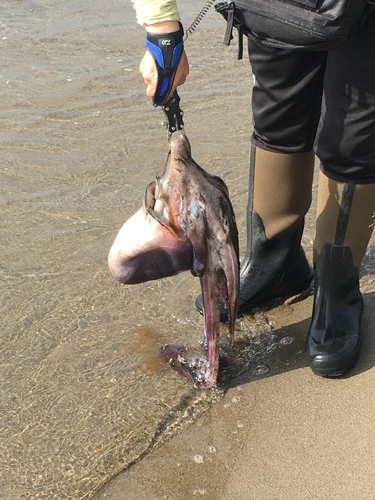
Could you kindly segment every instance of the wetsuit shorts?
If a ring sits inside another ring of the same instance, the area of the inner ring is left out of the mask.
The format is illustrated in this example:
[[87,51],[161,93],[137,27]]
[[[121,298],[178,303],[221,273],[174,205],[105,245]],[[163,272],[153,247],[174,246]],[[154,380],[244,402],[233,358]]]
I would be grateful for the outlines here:
[[254,129],[252,141],[257,147],[274,152],[289,153],[315,151],[321,162],[321,168],[328,177],[340,182],[352,182],[362,184],[375,183],[375,11],[357,34],[339,48],[329,51],[306,51],[277,49],[249,40],[249,54],[255,81],[252,98]]

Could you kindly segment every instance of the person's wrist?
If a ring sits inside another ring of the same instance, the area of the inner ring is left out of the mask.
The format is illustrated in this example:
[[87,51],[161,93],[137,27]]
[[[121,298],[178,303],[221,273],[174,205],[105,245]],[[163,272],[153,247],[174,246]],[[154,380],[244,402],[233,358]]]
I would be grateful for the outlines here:
[[164,22],[160,22],[151,24],[146,24],[144,25],[147,32],[152,33],[171,33],[180,30],[180,26],[179,21],[162,21]]
[[[155,60],[157,71],[157,77],[158,81],[153,100],[155,106],[164,104],[171,91],[178,66],[182,56],[184,47],[184,40],[183,42],[184,31],[181,23],[177,22],[174,26],[170,24],[164,25],[161,29],[168,30],[153,32],[147,31],[146,44],[147,49],[153,56]],[[177,25],[178,29],[172,29]]]

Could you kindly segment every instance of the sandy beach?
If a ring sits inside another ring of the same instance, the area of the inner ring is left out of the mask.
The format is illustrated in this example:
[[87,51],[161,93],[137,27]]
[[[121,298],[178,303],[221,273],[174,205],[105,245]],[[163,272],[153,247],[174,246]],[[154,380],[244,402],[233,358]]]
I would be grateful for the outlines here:
[[[163,172],[168,146],[162,111],[152,107],[137,68],[144,49],[144,30],[136,24],[131,2],[114,0],[68,1],[57,6],[52,0],[22,2],[4,1],[1,25],[2,70],[0,76],[0,290],[1,294],[0,341],[1,402],[0,407],[0,500],[94,500],[193,499],[374,500],[375,368],[375,237],[371,241],[360,272],[366,308],[363,322],[364,344],[360,362],[346,378],[326,381],[311,374],[304,357],[304,344],[311,312],[312,296],[237,320],[235,346],[230,348],[227,325],[222,326],[221,345],[231,359],[224,385],[209,391],[198,391],[158,359],[158,348],[166,342],[201,342],[204,322],[193,306],[200,289],[199,280],[186,273],[165,280],[125,287],[116,282],[107,269],[107,253],[121,225],[140,208],[146,185]],[[237,61],[236,39],[229,48],[222,44],[226,24],[212,9],[186,43],[191,72],[179,95],[194,159],[207,171],[221,176],[228,186],[238,223],[241,257],[245,253],[252,77],[247,60]],[[306,218],[303,246],[311,263],[318,171],[317,163],[312,206]],[[193,0],[180,5],[183,23],[188,27],[202,6],[200,0]]]
[[[373,500],[375,484],[373,468],[375,456],[375,399],[373,392],[375,377],[374,359],[375,345],[373,334],[375,297],[373,277],[363,281],[367,311],[364,320],[364,347],[360,362],[350,376],[337,381],[315,377],[306,365],[303,354],[303,340],[309,321],[311,298],[292,306],[282,306],[268,314],[268,321],[275,321],[274,334],[282,336],[273,356],[279,359],[267,365],[272,369],[259,380],[254,380],[254,365],[230,388],[223,399],[216,403],[188,429],[114,479],[96,496],[94,500],[160,500],[164,499],[187,500],[192,498],[250,500],[268,499],[277,500]],[[280,371],[274,374],[277,363]],[[280,363],[284,363],[284,369],[280,369]]]

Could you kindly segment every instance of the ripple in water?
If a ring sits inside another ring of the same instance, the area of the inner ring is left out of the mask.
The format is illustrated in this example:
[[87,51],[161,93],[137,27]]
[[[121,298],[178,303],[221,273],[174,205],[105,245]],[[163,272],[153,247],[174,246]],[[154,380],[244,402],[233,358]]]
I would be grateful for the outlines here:
[[284,337],[278,342],[282,345],[288,345],[293,343],[295,339],[294,338],[294,337],[287,336],[285,337]]
[[260,376],[265,374],[269,372],[271,370],[265,365],[259,365],[255,368],[254,373],[255,375]]

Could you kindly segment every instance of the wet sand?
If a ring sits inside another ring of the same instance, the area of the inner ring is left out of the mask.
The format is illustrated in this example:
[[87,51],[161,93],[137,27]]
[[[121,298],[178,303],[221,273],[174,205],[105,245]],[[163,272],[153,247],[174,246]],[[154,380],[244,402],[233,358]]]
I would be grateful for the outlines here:
[[[336,382],[317,379],[307,370],[302,351],[312,299],[238,321],[235,348],[230,350],[225,326],[221,340],[232,361],[227,380],[233,380],[233,388],[199,392],[158,360],[158,347],[167,342],[200,342],[204,323],[192,305],[200,284],[188,272],[167,280],[129,287],[118,285],[107,271],[106,256],[112,242],[123,222],[139,209],[146,185],[163,170],[167,147],[162,112],[152,108],[137,70],[144,43],[143,29],[135,25],[131,2],[101,1],[56,3],[46,0],[21,3],[4,0],[1,28],[2,70],[0,77],[0,241],[1,341],[0,488],[2,500],[42,498],[50,499],[127,498],[191,498],[193,494],[209,498],[244,497],[238,487],[254,491],[254,498],[294,498],[281,490],[296,492],[314,478],[314,465],[336,467],[332,457],[337,448],[344,463],[338,466],[337,483],[344,477],[354,486],[359,475],[359,498],[372,498],[364,493],[372,484],[365,467],[373,463],[373,401],[370,386],[373,375],[374,350],[369,331],[373,324],[375,254],[373,238],[362,270],[367,307],[364,353],[352,377]],[[247,196],[249,151],[251,72],[246,61],[236,61],[236,46],[223,47],[224,23],[212,12],[187,42],[192,74],[179,94],[194,158],[205,170],[220,175],[228,185],[236,213],[242,256],[245,249],[245,211]],[[307,217],[303,243],[310,260],[314,227],[314,203]],[[198,11],[202,2],[193,0],[180,9],[188,25]],[[310,468],[300,477],[296,471],[305,456]],[[315,431],[315,427],[327,429],[328,439]],[[279,484],[275,497],[266,485]]]
[[271,370],[262,376],[255,376],[260,358],[253,358],[248,371],[234,381],[223,399],[217,402],[188,429],[110,482],[94,500],[149,500],[205,498],[211,500],[257,500],[261,499],[294,500],[373,500],[375,481],[373,471],[375,456],[375,398],[373,389],[375,381],[375,343],[373,333],[375,317],[374,279],[368,277],[361,282],[365,294],[364,339],[363,353],[355,370],[347,377],[340,380],[318,379],[306,366],[303,353],[304,336],[308,327],[312,297],[292,306],[282,306],[266,314],[268,321],[274,323],[270,359],[261,366],[266,366]]

